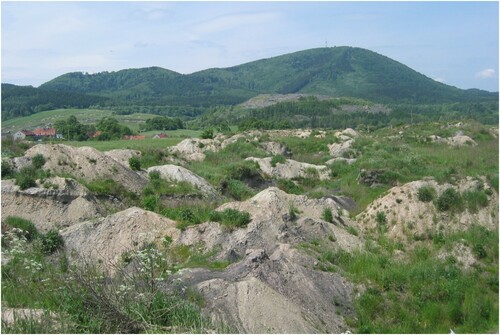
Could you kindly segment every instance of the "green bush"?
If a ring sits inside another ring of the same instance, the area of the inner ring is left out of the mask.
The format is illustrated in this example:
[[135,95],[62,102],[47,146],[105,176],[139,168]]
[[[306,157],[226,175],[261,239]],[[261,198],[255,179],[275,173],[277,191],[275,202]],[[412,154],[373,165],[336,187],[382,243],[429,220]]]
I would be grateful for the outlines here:
[[466,201],[467,207],[471,212],[476,212],[481,208],[485,208],[488,204],[488,197],[484,191],[475,190],[473,191],[467,191],[463,193],[463,199]]
[[45,157],[41,154],[36,154],[36,155],[32,157],[32,166],[36,169],[40,169],[46,162]]
[[161,177],[160,172],[156,170],[152,170],[154,171],[149,172],[149,176],[150,180],[159,180]]
[[140,171],[141,169],[141,162],[139,158],[135,156],[129,158],[129,165],[132,170],[136,171]]
[[272,157],[271,162],[271,166],[275,168],[278,163],[282,163],[282,164],[286,162],[286,158],[282,155],[276,155]]
[[437,193],[433,186],[423,186],[418,189],[417,194],[418,199],[423,202],[428,202],[433,201]]
[[36,174],[37,176],[36,170],[32,167],[23,167],[15,176],[16,183],[20,188],[22,190],[32,187],[36,187]]
[[14,172],[13,171],[8,161],[4,160],[2,160],[1,165],[1,178],[3,179],[10,178],[12,177]]
[[302,186],[298,185],[292,181],[287,179],[279,179],[277,182],[277,187],[285,192],[289,194],[294,194],[299,195],[304,194],[305,190]]
[[159,197],[153,194],[154,195],[148,195],[143,198],[141,202],[142,208],[146,209],[144,210],[154,211],[156,210],[159,204]]
[[333,223],[333,215],[331,209],[327,207],[326,206],[323,210],[322,215],[322,219],[327,222]]
[[55,230],[50,230],[45,234],[41,236],[42,248],[42,252],[47,255],[53,254],[54,252],[63,247],[64,243],[64,241],[61,235]]
[[450,211],[461,210],[463,205],[463,201],[462,197],[459,192],[452,188],[448,188],[437,198],[436,203],[436,207],[441,211]]
[[377,224],[382,225],[386,224],[387,222],[386,214],[384,212],[380,211],[379,210],[376,214],[376,220]]
[[239,180],[243,180],[253,178],[260,178],[259,167],[256,162],[248,161],[243,161],[242,163],[236,164],[229,166],[226,170],[226,175],[231,179]]
[[200,136],[203,139],[213,139],[214,135],[213,129],[211,128],[208,128],[204,129]]
[[240,201],[244,200],[254,195],[254,193],[244,182],[237,180],[231,179],[229,180],[225,180],[221,181],[220,187],[224,194],[228,195],[234,199]]
[[28,241],[31,241],[38,237],[39,234],[36,227],[35,226],[31,221],[18,217],[12,216],[10,216],[6,218],[5,223],[11,227],[20,229],[27,233],[24,235]]
[[251,220],[250,214],[247,212],[243,212],[233,209],[226,209],[221,212],[214,211],[210,217],[210,220],[218,222],[231,229],[245,227]]

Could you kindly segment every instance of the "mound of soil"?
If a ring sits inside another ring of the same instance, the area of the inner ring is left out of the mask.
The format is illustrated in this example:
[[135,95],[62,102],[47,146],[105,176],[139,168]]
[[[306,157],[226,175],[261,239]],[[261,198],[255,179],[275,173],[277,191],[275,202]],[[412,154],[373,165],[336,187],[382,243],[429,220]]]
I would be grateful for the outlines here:
[[246,160],[257,162],[261,171],[267,176],[280,179],[291,179],[301,177],[308,177],[317,178],[321,180],[326,180],[330,178],[330,171],[325,165],[316,165],[300,162],[294,160],[288,159],[283,163],[278,163],[273,168],[272,163],[272,157],[262,158],[249,157]]
[[186,182],[190,184],[201,192],[205,197],[210,198],[215,198],[220,197],[214,187],[210,184],[203,178],[183,167],[175,165],[168,165],[149,167],[146,172],[159,171],[161,178],[172,181],[177,182]]
[[148,182],[146,178],[136,173],[126,166],[125,166],[109,156],[91,147],[83,147],[77,148],[61,144],[50,145],[44,144],[39,144],[26,151],[25,156],[30,158],[38,154],[42,154],[45,158],[46,162],[42,169],[54,171],[59,174],[67,174],[89,181],[100,179],[111,179],[122,185],[128,190],[139,194]]
[[146,211],[136,207],[133,207],[106,217],[84,222],[70,227],[61,231],[65,243],[65,247],[68,255],[72,255],[73,259],[81,259],[101,264],[112,273],[118,263],[119,264],[123,253],[138,249],[150,243],[160,243],[165,236],[169,236],[175,239],[178,237],[179,233],[175,222],[152,212]]
[[[222,211],[229,208],[249,212],[252,220],[245,228],[229,230],[214,221],[187,228],[173,244],[178,245],[195,245],[205,251],[217,251],[216,258],[238,261],[222,271],[215,272],[202,269],[192,269],[181,271],[172,280],[180,283],[184,287],[195,287],[205,298],[206,303],[205,310],[213,319],[225,322],[239,332],[254,333],[312,333],[317,332],[336,333],[348,330],[344,317],[353,315],[352,303],[353,285],[337,274],[316,270],[317,258],[296,249],[300,244],[316,241],[331,250],[343,249],[349,251],[361,248],[362,242],[358,237],[350,234],[345,229],[347,225],[354,225],[344,214],[343,210],[333,198],[310,199],[305,196],[290,195],[272,186],[246,201],[227,203],[216,209]],[[323,221],[321,217],[325,207],[334,213],[334,223]],[[290,217],[290,208],[294,208],[296,218]]]
[[[432,179],[416,181],[392,188],[383,196],[371,203],[366,210],[359,214],[356,218],[363,230],[387,229],[388,236],[397,239],[410,242],[414,239],[424,238],[428,232],[444,231],[449,232],[465,230],[474,224],[480,224],[491,230],[498,229],[498,219],[496,215],[498,211],[498,195],[483,181],[485,188],[489,189],[488,203],[486,207],[478,208],[477,212],[472,212],[466,209],[457,213],[446,211],[439,211],[432,201],[425,202],[418,199],[418,191],[421,187],[430,186],[436,190],[436,199],[447,189],[452,188],[461,193],[468,190],[478,190],[480,183],[477,179],[469,178],[458,181],[456,185],[446,183],[441,185]],[[382,215],[378,212],[385,214],[385,222],[381,222]],[[379,214],[379,220],[376,219]]]
[[37,187],[29,188],[25,190],[21,190],[15,185],[13,180],[3,180],[1,191],[2,196],[1,207],[3,217],[12,216],[17,216],[32,221],[38,230],[42,232],[46,232],[52,229],[61,229],[73,225],[77,223],[104,215],[105,211],[100,202],[83,186],[73,179],[67,178],[54,177],[45,180],[44,185],[50,185],[50,189],[45,187],[39,183]]

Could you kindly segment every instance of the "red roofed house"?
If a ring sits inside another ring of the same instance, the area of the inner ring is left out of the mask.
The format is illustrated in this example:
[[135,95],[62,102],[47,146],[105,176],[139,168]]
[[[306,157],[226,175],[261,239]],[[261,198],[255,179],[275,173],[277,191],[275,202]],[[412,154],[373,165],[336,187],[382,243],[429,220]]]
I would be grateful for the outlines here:
[[163,133],[159,133],[161,134],[157,134],[153,136],[153,139],[159,139],[168,138],[168,135]]
[[37,128],[32,132],[36,135],[34,136],[47,137],[55,137],[56,135],[56,129],[54,128]]

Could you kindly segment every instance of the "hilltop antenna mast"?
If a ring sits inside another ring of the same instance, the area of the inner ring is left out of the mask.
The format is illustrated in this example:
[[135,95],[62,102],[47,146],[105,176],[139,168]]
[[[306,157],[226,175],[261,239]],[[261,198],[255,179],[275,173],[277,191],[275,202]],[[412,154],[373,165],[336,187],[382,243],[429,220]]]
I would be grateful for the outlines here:
[[327,42],[327,40],[325,40],[325,48],[327,48],[328,47]]

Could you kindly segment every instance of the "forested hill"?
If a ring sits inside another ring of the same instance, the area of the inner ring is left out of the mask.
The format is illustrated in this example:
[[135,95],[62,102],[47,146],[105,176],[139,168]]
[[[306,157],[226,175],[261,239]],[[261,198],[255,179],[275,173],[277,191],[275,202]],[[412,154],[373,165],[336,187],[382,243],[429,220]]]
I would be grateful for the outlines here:
[[91,74],[71,73],[60,76],[42,85],[44,89],[72,92],[102,94],[106,96],[128,100],[136,100],[159,99],[182,104],[189,103],[189,97],[196,103],[202,103],[204,98],[209,102],[226,104],[241,102],[260,93],[307,93],[334,96],[348,96],[386,103],[402,102],[431,103],[454,102],[475,99],[489,99],[497,96],[488,92],[476,90],[463,90],[437,82],[392,59],[365,49],[349,47],[335,47],[312,49],[261,60],[229,68],[205,70],[188,75],[184,75],[157,67]]
[[10,84],[1,84],[1,118],[4,120],[16,117],[30,115],[39,112],[52,109],[73,107],[78,108],[87,108],[94,105],[101,105],[106,103],[110,99],[102,96],[85,94],[74,92],[70,92],[52,91],[39,88],[35,88],[31,86],[18,86]]
[[[262,93],[302,93],[324,95],[335,97],[344,96],[359,98],[381,103],[409,103],[416,104],[494,101],[498,100],[498,94],[479,90],[464,90],[437,82],[392,59],[365,49],[350,47],[335,47],[311,49],[260,60],[228,68],[214,68],[187,75],[157,67],[123,70],[115,72],[104,72],[95,74],[73,73],[64,74],[39,86],[43,92],[64,92],[105,97],[99,104],[109,106],[139,105],[144,106],[198,106],[235,105]],[[2,86],[2,114],[9,113],[4,108],[4,89]],[[24,103],[21,96],[18,104]]]

